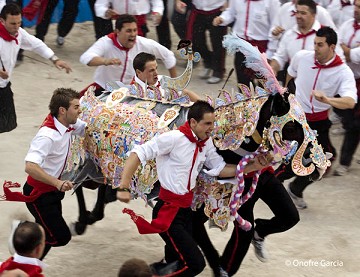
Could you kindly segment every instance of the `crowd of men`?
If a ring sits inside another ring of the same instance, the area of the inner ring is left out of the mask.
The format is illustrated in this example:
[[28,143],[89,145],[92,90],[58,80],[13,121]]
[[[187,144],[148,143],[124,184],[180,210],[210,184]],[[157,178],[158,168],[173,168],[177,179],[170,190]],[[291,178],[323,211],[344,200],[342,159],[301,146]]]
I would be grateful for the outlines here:
[[[339,0],[315,2],[311,0],[295,0],[285,3],[275,0],[262,0],[254,1],[232,0],[184,1],[176,0],[171,20],[180,38],[192,40],[194,51],[198,51],[203,57],[203,68],[199,77],[210,84],[217,84],[221,82],[229,68],[225,68],[225,50],[222,46],[222,39],[227,32],[231,32],[250,43],[266,55],[272,69],[284,86],[293,83],[296,87],[295,95],[301,104],[311,128],[317,131],[319,141],[325,150],[337,159],[337,152],[330,140],[329,133],[331,122],[329,118],[330,112],[335,112],[341,117],[345,131],[344,139],[340,152],[339,167],[334,170],[334,175],[342,176],[348,172],[359,141],[360,131],[360,117],[358,99],[360,88],[360,0],[348,1]],[[117,197],[122,202],[130,201],[129,185],[133,174],[141,162],[164,155],[169,157],[165,163],[160,161],[158,166],[166,169],[158,173],[161,184],[160,199],[154,208],[153,222],[136,222],[139,228],[145,228],[147,233],[159,233],[166,243],[165,256],[167,262],[153,271],[172,271],[175,276],[195,276],[201,273],[205,266],[204,256],[198,247],[199,241],[189,235],[191,224],[189,206],[197,172],[192,170],[202,162],[223,177],[235,176],[234,165],[228,165],[216,152],[210,136],[214,122],[214,109],[199,98],[203,97],[187,91],[194,104],[190,109],[187,122],[178,129],[134,149],[126,163]],[[78,58],[83,65],[96,67],[92,85],[96,86],[96,96],[103,91],[107,81],[120,81],[126,85],[136,82],[142,86],[159,84],[156,59],[161,60],[172,78],[177,76],[176,64],[167,15],[167,1],[155,0],[122,1],[116,0],[97,0],[88,2],[93,10],[96,42]],[[32,276],[41,276],[42,261],[52,247],[66,245],[71,239],[71,233],[62,215],[61,202],[66,191],[72,190],[74,184],[68,180],[61,180],[61,175],[71,142],[71,134],[83,135],[86,124],[78,118],[80,93],[68,88],[55,89],[49,105],[50,112],[32,142],[25,158],[28,177],[21,195],[10,194],[6,196],[24,202],[41,228],[24,223],[17,228],[29,228],[36,233],[37,244],[23,252],[15,248],[18,255],[32,257],[39,260]],[[0,133],[9,132],[17,127],[17,121],[13,93],[10,80],[21,50],[32,51],[53,62],[56,67],[70,73],[72,68],[68,63],[58,58],[44,42],[51,16],[58,0],[47,0],[45,6],[36,9],[32,0],[26,7],[19,6],[19,1],[0,1],[0,121]],[[228,265],[230,258],[217,257],[212,268],[215,276],[230,276],[235,275],[252,239],[260,260],[265,261],[263,238],[272,232],[262,232],[259,228],[252,233],[237,265]],[[63,19],[59,22],[56,42],[59,46],[66,47],[65,38],[71,30],[77,14],[79,1],[65,1]],[[314,181],[298,176],[288,186],[288,195],[298,209],[308,208],[303,196],[304,189]],[[239,52],[235,56],[234,65],[238,83],[249,85],[255,75],[244,66],[245,56]],[[184,165],[182,183],[175,187],[177,175],[170,169],[173,155],[180,157],[182,153],[184,159],[176,162]],[[37,17],[36,36],[31,35],[21,27],[22,16]],[[248,172],[265,168],[271,163],[272,157],[264,155],[257,157]],[[157,28],[159,42],[147,38],[147,17],[150,13]],[[15,256],[2,264],[2,268],[12,270],[15,263],[29,264],[28,259]],[[298,222],[296,210],[291,216],[293,220],[278,232],[287,230]],[[172,220],[163,222],[164,216],[170,216]]]

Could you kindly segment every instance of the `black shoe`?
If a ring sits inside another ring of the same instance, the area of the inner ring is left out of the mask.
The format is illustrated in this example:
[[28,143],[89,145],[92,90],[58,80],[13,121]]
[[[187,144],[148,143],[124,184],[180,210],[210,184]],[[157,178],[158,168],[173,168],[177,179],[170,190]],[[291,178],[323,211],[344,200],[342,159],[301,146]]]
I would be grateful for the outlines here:
[[177,271],[179,266],[179,262],[177,261],[175,261],[171,263],[165,263],[161,261],[162,262],[158,262],[151,264],[150,265],[150,266],[152,273],[156,275],[161,276],[173,273]]

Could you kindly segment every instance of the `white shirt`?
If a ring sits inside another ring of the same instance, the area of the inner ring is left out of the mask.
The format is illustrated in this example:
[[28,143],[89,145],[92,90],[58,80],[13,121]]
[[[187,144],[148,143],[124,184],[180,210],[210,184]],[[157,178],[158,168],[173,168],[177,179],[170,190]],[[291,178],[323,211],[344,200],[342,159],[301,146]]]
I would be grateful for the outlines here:
[[142,15],[147,14],[151,11],[156,12],[162,15],[164,10],[164,5],[162,0],[96,0],[94,7],[96,16],[106,19],[105,14],[111,5],[113,10],[114,10],[119,14]]
[[[9,83],[11,75],[15,66],[17,60],[17,56],[20,48],[26,50],[32,51],[47,59],[48,59],[54,55],[54,53],[44,42],[32,35],[31,35],[21,28],[20,27],[17,35],[18,45],[15,40],[10,41],[6,41],[0,37],[0,53],[1,59],[5,69],[9,73],[9,78],[5,79],[0,78],[0,87],[3,88]],[[0,68],[2,68],[1,63]]]
[[[196,147],[196,144],[189,141],[189,140],[183,133],[178,130],[174,130],[162,134],[141,145],[137,145],[131,152],[135,152],[138,156],[141,162],[145,162],[147,160],[156,158],[157,169],[158,177],[162,187],[176,194],[183,195],[188,192],[187,186],[193,158]],[[208,168],[219,172],[224,168],[226,164],[221,156],[216,151],[211,138],[206,141],[201,153],[199,150],[191,175],[190,189],[194,188],[196,184],[196,179],[200,171],[204,165]]]
[[[282,5],[276,17],[273,22],[269,35],[273,37],[271,33],[274,28],[280,25],[283,29],[288,30],[297,25],[296,18],[295,14],[292,16],[293,12],[297,10],[295,6],[292,2],[289,2]],[[328,11],[324,8],[318,5],[317,4],[316,16],[316,20],[323,26],[328,26],[336,30],[336,27]],[[280,35],[276,38],[278,39],[282,36]]]
[[340,0],[332,0],[330,4],[328,5],[327,9],[329,13],[332,17],[334,22],[335,22],[336,26],[340,27],[344,22],[354,17],[354,0],[349,0],[350,5],[349,5],[342,7],[341,2]]
[[200,0],[192,0],[192,4],[194,5],[196,9],[204,11],[211,11],[219,8],[223,6],[224,6],[227,1],[225,0],[206,0],[208,1]]
[[20,254],[15,253],[13,256],[13,261],[22,264],[26,264],[35,265],[41,267],[43,269],[45,269],[47,266],[47,264],[36,258],[27,257],[19,255]]
[[347,63],[353,72],[356,80],[360,78],[360,30],[355,31],[353,26],[354,22],[354,19],[350,19],[342,24],[339,30],[339,41],[340,43],[344,43],[347,47],[351,48],[350,52],[350,56],[351,62]]
[[[269,39],[268,35],[271,27],[280,7],[280,3],[279,0],[260,0],[256,1],[246,0],[230,0],[228,8],[220,15],[223,20],[222,26],[225,26],[235,21],[233,28],[233,32],[238,36],[248,41],[253,40],[267,41]],[[270,59],[274,51],[273,50],[265,52]],[[277,48],[274,46],[270,46],[271,49]]]
[[176,65],[176,59],[174,53],[157,42],[153,40],[138,36],[136,38],[136,42],[133,48],[128,51],[121,50],[114,45],[112,40],[107,35],[98,40],[84,53],[80,56],[80,62],[86,65],[95,57],[114,58],[120,59],[122,63],[120,66],[116,65],[104,66],[106,65],[98,66],[94,75],[94,81],[104,89],[106,82],[113,81],[120,81],[126,85],[129,85],[135,73],[133,66],[133,60],[138,53],[145,52],[155,55],[156,58],[162,60],[166,68],[169,69]]
[[[286,63],[291,61],[292,57],[300,50],[314,50],[314,41],[316,34],[314,33],[306,37],[297,39],[300,32],[297,25],[296,25],[289,30],[287,30],[280,41],[278,48],[272,58],[278,62],[282,71]],[[338,43],[336,47],[336,52],[343,61],[345,61],[345,57],[342,49]],[[320,23],[316,19],[311,29],[316,31],[320,29],[321,27]]]
[[[288,69],[289,75],[295,78],[296,90],[296,98],[300,103],[305,113],[319,112],[328,110],[331,106],[327,104],[317,101],[311,94],[313,90],[321,90],[329,97],[333,97],[338,94],[342,97],[350,97],[357,101],[357,93],[354,76],[350,68],[344,63],[338,66],[330,68],[321,69],[318,75],[319,69],[317,68],[313,69],[315,60],[314,51],[301,50],[292,59]],[[331,59],[327,64],[332,63]]]
[[83,136],[84,135],[86,123],[78,118],[76,124],[69,126],[75,128],[75,130],[68,132],[66,132],[68,128],[63,125],[55,118],[54,119],[55,126],[57,130],[52,129],[48,127],[41,127],[31,143],[30,148],[25,158],[25,161],[36,163],[48,174],[57,178],[59,177],[63,170],[71,143],[71,134]]
[[6,4],[6,0],[0,0],[0,12],[2,9]]
[[248,40],[268,40],[268,36],[270,28],[275,17],[280,7],[280,2],[277,0],[261,0],[257,1],[239,0],[230,0],[228,8],[220,15],[223,20],[222,26],[225,26],[235,21],[233,28],[233,32],[237,34],[241,38]]

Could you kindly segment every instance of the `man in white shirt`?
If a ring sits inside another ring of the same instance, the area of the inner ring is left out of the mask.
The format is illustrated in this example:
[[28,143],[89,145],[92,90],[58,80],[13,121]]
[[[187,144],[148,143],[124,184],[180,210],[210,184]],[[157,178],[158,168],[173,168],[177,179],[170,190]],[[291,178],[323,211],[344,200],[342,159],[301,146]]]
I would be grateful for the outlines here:
[[[317,6],[313,0],[298,0],[296,6],[296,25],[287,30],[280,40],[279,46],[273,56],[270,64],[276,75],[279,71],[286,70],[288,64],[294,55],[301,50],[313,50],[314,46],[314,40],[316,31],[322,27],[320,23],[316,18]],[[336,52],[344,60],[343,52],[341,48],[337,45]],[[283,76],[278,76],[281,81],[285,81],[286,74]]]
[[[234,21],[234,24],[232,30],[236,35],[252,44],[253,46],[257,46],[261,52],[267,52],[269,39],[268,35],[271,27],[280,7],[280,2],[277,0],[260,0],[256,1],[230,0],[228,7],[220,16],[216,17],[213,21],[214,26],[226,26]],[[250,81],[255,77],[252,71],[247,69],[243,63],[245,58],[241,52],[237,52],[235,55],[235,66],[238,84],[240,83],[248,85]]]
[[[360,39],[360,0],[355,0],[354,7],[354,14],[353,18],[343,23],[339,30],[339,41],[345,55],[347,64],[351,69],[354,75],[356,81],[357,91],[358,98],[360,94],[360,45],[359,47]],[[359,103],[357,103],[354,109],[342,110],[335,110],[341,117],[343,126],[346,132],[344,138],[341,149],[339,167],[334,171],[334,175],[339,176],[345,175],[349,170],[353,156],[358,146],[360,137],[360,110]]]
[[[201,54],[204,64],[205,69],[200,76],[201,79],[206,79],[209,84],[216,84],[222,81],[225,71],[225,50],[222,46],[222,41],[227,32],[227,26],[219,26],[215,27],[212,23],[214,18],[220,15],[227,4],[227,0],[213,0],[209,1],[193,0],[187,24],[187,31],[186,38],[193,42],[193,49]],[[177,0],[177,4],[176,6],[179,12],[187,5],[183,1]],[[211,50],[209,49],[207,40],[206,31],[209,31]]]
[[[297,21],[295,16],[297,11],[296,8],[297,0],[293,0],[282,5],[277,15],[272,24],[270,32],[270,36],[274,39],[279,40],[284,32],[295,26]],[[327,10],[321,6],[317,5],[316,10],[316,20],[320,21],[320,25],[332,27],[336,30],[336,28],[331,16]],[[274,46],[278,46],[275,43]]]
[[[230,165],[225,163],[222,157],[218,154],[210,136],[214,126],[215,115],[213,107],[204,101],[197,101],[189,109],[187,122],[178,129],[161,134],[142,145],[136,146],[132,151],[124,166],[120,187],[118,188],[117,197],[121,202],[130,202],[130,196],[129,190],[132,177],[140,163],[150,159],[156,159],[158,177],[161,185],[159,199],[153,211],[153,220],[150,224],[143,218],[138,216],[131,210],[127,209],[123,211],[131,216],[141,234],[159,233],[166,244],[165,260],[168,264],[178,260],[180,265],[174,275],[181,273],[187,276],[195,276],[201,273],[205,266],[205,260],[194,239],[191,232],[192,220],[191,204],[193,196],[192,190],[195,186],[197,177],[203,166],[209,169],[208,173],[214,176],[231,177],[235,175],[236,165]],[[270,155],[260,155],[255,158],[254,162],[248,164],[244,172],[248,172],[258,170],[268,165],[271,160]]]
[[134,16],[137,20],[138,28],[138,32],[140,36],[145,36],[148,31],[146,24],[146,15],[151,12],[154,19],[155,26],[160,23],[164,10],[164,5],[162,0],[96,0],[94,7],[97,16],[106,19],[116,19],[120,15],[125,14],[129,14]]
[[98,96],[105,87],[106,82],[113,81],[120,81],[126,85],[129,85],[135,74],[132,64],[133,60],[138,53],[145,52],[153,54],[156,58],[161,59],[168,70],[171,77],[176,77],[176,59],[174,53],[153,40],[138,36],[138,31],[135,17],[126,14],[120,15],[116,21],[116,28],[114,32],[108,35],[103,37],[94,43],[80,58],[80,62],[89,66],[98,66],[94,75],[94,84],[97,88],[95,94]]
[[14,231],[13,236],[11,239],[16,253],[11,257],[0,265],[0,276],[4,276],[2,274],[7,271],[15,269],[19,269],[28,274],[30,274],[26,276],[35,276],[34,273],[37,276],[44,276],[41,272],[47,265],[40,260],[39,260],[42,256],[44,251],[45,245],[45,233],[44,228],[40,225],[34,222],[24,221],[25,222],[20,222]]
[[62,215],[61,201],[64,197],[66,191],[72,189],[73,183],[68,180],[61,180],[61,176],[65,166],[69,150],[71,146],[71,138],[72,134],[84,136],[86,123],[77,118],[81,112],[79,102],[79,93],[71,89],[60,88],[55,90],[49,104],[50,113],[45,119],[38,132],[31,142],[29,150],[25,158],[25,170],[28,175],[27,180],[23,188],[23,194],[9,191],[5,193],[7,201],[19,201],[26,202],[27,207],[37,222],[44,227],[46,235],[46,243],[45,250],[41,258],[45,257],[51,247],[62,246],[67,244],[71,238],[71,233]]
[[[335,52],[335,48],[337,43],[337,34],[331,27],[322,27],[316,33],[314,44],[315,51],[300,50],[293,58],[288,69],[287,84],[291,79],[295,78],[296,92],[296,97],[303,109],[310,127],[314,130],[316,130],[318,135],[317,139],[324,149],[324,151],[332,153],[335,158],[336,152],[329,138],[329,131],[331,124],[328,114],[331,107],[341,109],[353,109],[357,100],[357,94],[354,76],[350,68],[345,64]],[[296,206],[300,209],[305,209],[307,205],[303,199],[303,192],[308,185],[313,182],[306,177],[297,177],[289,186],[289,192],[293,199]]]
[[339,27],[345,22],[348,20],[353,18],[354,10],[354,0],[332,0],[328,6],[327,5],[327,9],[337,27]]
[[[142,52],[135,56],[133,63],[133,67],[135,71],[135,76],[131,83],[137,85],[138,89],[142,90],[145,97],[148,98],[149,93],[153,94],[155,98],[160,101],[165,97],[165,93],[164,89],[160,86],[160,81],[163,76],[158,74],[157,69],[158,65],[155,56],[148,53]],[[195,102],[201,99],[199,95],[187,89],[182,90],[177,92],[181,95],[189,95],[190,101]]]
[[20,27],[22,21],[21,16],[21,8],[16,4],[8,4],[3,7],[0,14],[0,132],[8,132],[16,128],[17,125],[15,108],[13,98],[13,94],[11,87],[10,79],[12,72],[15,67],[19,50],[21,49],[33,51],[45,58],[51,60],[58,69],[65,69],[68,74],[71,70],[70,66],[66,63],[58,58],[50,48],[40,40],[29,34],[25,30]]

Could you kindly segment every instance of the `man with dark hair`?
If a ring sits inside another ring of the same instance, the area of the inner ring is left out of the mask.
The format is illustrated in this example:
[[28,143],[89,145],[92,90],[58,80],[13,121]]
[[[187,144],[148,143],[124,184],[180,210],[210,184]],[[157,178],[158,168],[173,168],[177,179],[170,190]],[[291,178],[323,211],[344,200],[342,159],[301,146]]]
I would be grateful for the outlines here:
[[[142,52],[135,56],[133,63],[133,67],[135,71],[135,76],[133,82],[140,86],[143,91],[147,91],[149,89],[153,89],[158,88],[161,94],[161,97],[165,97],[163,88],[160,85],[160,81],[163,75],[158,75],[157,68],[157,64],[156,57],[148,53]],[[195,102],[201,98],[195,93],[187,89],[182,90],[177,93],[187,94],[192,102]],[[148,85],[148,87],[145,86]]]
[[46,234],[46,245],[45,250],[41,259],[43,259],[52,246],[64,246],[70,241],[71,237],[70,231],[62,215],[61,201],[64,197],[65,193],[73,188],[73,183],[68,180],[61,180],[61,176],[65,166],[69,150],[71,146],[71,135],[84,135],[86,123],[78,118],[81,112],[79,102],[80,97],[78,92],[69,88],[58,88],[54,92],[49,105],[50,113],[45,119],[36,135],[32,141],[28,152],[25,158],[25,170],[28,175],[27,180],[23,188],[24,195],[17,192],[5,191],[5,199],[9,201],[21,201],[26,202],[27,207],[37,222],[44,227]]
[[153,40],[138,36],[138,32],[136,20],[133,16],[127,14],[123,14],[116,19],[115,32],[103,37],[94,43],[80,58],[80,62],[89,66],[98,66],[94,75],[94,84],[97,88],[96,94],[99,94],[105,87],[106,82],[111,81],[119,81],[127,85],[131,82],[135,73],[131,65],[136,55],[141,52],[145,52],[153,54],[157,59],[161,59],[168,70],[171,77],[176,77],[176,61],[174,53]]
[[46,266],[43,262],[39,260],[43,254],[45,246],[45,233],[44,228],[40,225],[33,222],[26,221],[20,223],[15,230],[12,239],[14,248],[16,252],[13,256],[1,264],[0,269],[0,275],[6,271],[18,269],[22,270],[27,273],[29,277],[40,277],[44,276],[41,272],[44,267]]
[[[175,130],[164,133],[141,145],[135,147],[126,161],[117,194],[117,198],[123,202],[129,202],[131,197],[130,192],[130,185],[132,177],[140,163],[150,159],[156,159],[158,178],[161,185],[159,199],[153,211],[153,219],[151,223],[137,215],[131,210],[125,208],[123,212],[130,214],[141,234],[159,233],[166,244],[165,259],[167,263],[180,262],[172,276],[195,276],[201,273],[205,266],[205,260],[192,235],[192,212],[190,207],[193,196],[192,190],[195,186],[196,179],[203,166],[209,169],[207,173],[214,176],[231,177],[235,175],[236,165],[226,164],[221,156],[217,152],[210,136],[214,126],[215,115],[213,106],[204,101],[197,101],[190,107],[186,123]],[[256,171],[268,165],[271,159],[268,155],[261,155],[256,157],[254,161],[246,166],[245,172]]]
[[144,260],[134,258],[126,261],[124,263],[121,267],[118,274],[118,277],[151,277],[153,276],[150,268]]
[[51,60],[58,69],[65,69],[68,74],[71,70],[69,65],[59,59],[49,47],[40,40],[29,34],[23,29],[20,26],[22,21],[21,16],[21,8],[16,4],[8,4],[3,7],[0,14],[0,132],[8,132],[16,128],[17,124],[16,119],[16,115],[13,97],[13,93],[11,87],[10,77],[15,66],[19,50],[21,49],[33,51],[45,58]]
[[[332,153],[335,158],[336,152],[329,138],[329,131],[331,124],[328,115],[330,108],[345,109],[353,109],[357,100],[357,93],[354,76],[350,68],[345,64],[335,52],[335,48],[337,43],[337,34],[331,27],[322,27],[316,32],[316,36],[314,42],[314,51],[301,50],[293,58],[288,69],[287,84],[291,79],[295,78],[296,92],[296,97],[304,111],[308,122],[311,129],[316,130],[318,135],[317,139],[324,149],[324,151]],[[298,209],[303,209],[307,207],[306,203],[303,199],[303,192],[307,186],[313,182],[307,177],[297,177],[289,185],[289,193]],[[285,173],[276,176],[282,181]],[[282,167],[278,168],[281,172]]]

